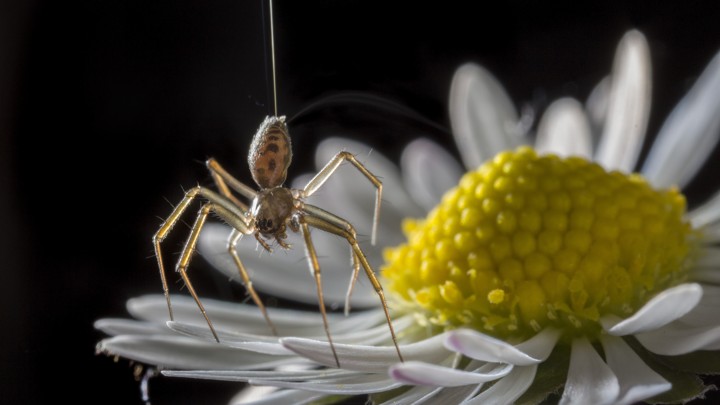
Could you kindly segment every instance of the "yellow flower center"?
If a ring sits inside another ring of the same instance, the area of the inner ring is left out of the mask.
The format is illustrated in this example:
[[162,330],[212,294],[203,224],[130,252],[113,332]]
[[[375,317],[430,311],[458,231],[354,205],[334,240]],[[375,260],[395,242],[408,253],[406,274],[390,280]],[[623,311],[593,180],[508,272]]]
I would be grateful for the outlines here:
[[400,302],[418,314],[421,320],[445,329],[466,326],[500,337],[528,338],[546,326],[562,327],[569,335],[596,335],[599,331],[598,318],[611,314],[626,317],[638,309],[655,294],[686,279],[695,233],[684,218],[686,206],[684,196],[675,189],[653,190],[641,176],[606,171],[598,165],[581,158],[562,158],[552,155],[538,156],[531,148],[523,147],[511,152],[503,152],[476,170],[465,174],[458,185],[445,194],[441,203],[423,220],[406,220],[403,225],[408,243],[384,251],[386,263],[382,271],[387,287]]

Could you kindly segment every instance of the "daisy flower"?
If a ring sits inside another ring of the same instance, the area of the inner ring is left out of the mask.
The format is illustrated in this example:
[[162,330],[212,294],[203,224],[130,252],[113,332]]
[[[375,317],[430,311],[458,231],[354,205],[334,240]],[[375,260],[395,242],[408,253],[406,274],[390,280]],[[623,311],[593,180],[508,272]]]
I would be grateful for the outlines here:
[[[334,402],[353,395],[369,395],[374,403],[400,404],[421,403],[538,403],[551,398],[565,404],[629,404],[637,402],[683,402],[701,396],[709,389],[697,375],[720,373],[720,268],[720,193],[689,212],[681,192],[709,156],[720,134],[720,53],[716,56],[663,124],[641,166],[638,161],[650,112],[651,80],[648,44],[642,34],[631,30],[620,40],[611,75],[597,86],[584,105],[573,99],[559,99],[548,107],[535,130],[528,130],[502,86],[488,71],[472,63],[458,68],[450,91],[450,118],[462,165],[438,145],[424,138],[408,144],[398,167],[365,145],[343,139],[328,139],[319,146],[316,157],[319,168],[340,149],[352,150],[384,181],[385,198],[378,247],[362,245],[372,263],[384,262],[381,271],[404,361],[399,362],[381,309],[370,284],[360,280],[350,302],[355,310],[350,315],[330,314],[329,321],[341,367],[337,368],[317,310],[268,309],[281,338],[273,336],[256,306],[202,300],[221,338],[216,344],[194,302],[186,297],[173,297],[176,321],[167,323],[167,308],[163,295],[134,298],[127,305],[136,320],[102,319],[95,326],[113,336],[98,343],[99,351],[157,366],[168,376],[250,382],[231,403],[285,403]],[[317,304],[313,281],[305,272],[302,248],[271,256],[258,254],[253,244],[238,245],[257,289],[303,303]],[[352,171],[340,171],[316,198],[330,212],[347,212],[346,218],[361,230],[372,222],[373,194],[359,187]],[[350,268],[347,244],[316,231],[316,246],[323,259],[326,302],[343,306]],[[226,252],[227,226],[208,225],[198,246],[203,256],[231,278],[238,273]]]

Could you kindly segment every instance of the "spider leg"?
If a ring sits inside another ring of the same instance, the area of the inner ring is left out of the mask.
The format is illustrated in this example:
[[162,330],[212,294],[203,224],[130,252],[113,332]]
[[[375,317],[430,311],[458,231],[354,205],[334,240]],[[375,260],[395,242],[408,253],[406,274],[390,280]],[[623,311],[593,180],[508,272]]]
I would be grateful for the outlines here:
[[318,262],[317,252],[315,252],[315,247],[311,238],[307,223],[301,219],[300,222],[300,227],[303,237],[305,240],[305,247],[308,258],[308,263],[315,279],[315,286],[317,287],[318,303],[323,320],[323,324],[325,327],[325,335],[327,335],[328,341],[338,368],[340,368],[340,362],[330,334],[330,327],[328,326],[327,313],[325,309],[325,299],[323,298],[322,279],[320,276],[320,262]]
[[341,151],[334,156],[307,184],[301,192],[301,197],[307,197],[311,195],[320,188],[337,169],[343,161],[348,161],[354,165],[376,188],[376,197],[373,224],[371,238],[372,245],[375,245],[380,212],[382,193],[382,184],[380,180],[360,163],[352,153],[345,151]]
[[233,229],[229,237],[227,248],[233,259],[248,292],[257,306],[258,306],[266,321],[275,336],[278,336],[277,330],[267,314],[267,310],[253,287],[252,282],[247,271],[241,261],[237,252],[236,246],[238,241],[244,234],[236,229]]
[[[349,232],[354,239],[356,238],[356,232],[353,226],[346,220],[336,215],[313,205],[307,204],[303,204],[303,209],[308,213],[324,220],[336,226]],[[358,258],[351,245],[350,247],[351,264],[353,271],[345,298],[344,312],[345,316],[348,316],[350,311],[351,305],[350,301],[353,290],[358,278],[360,269],[360,263]]]
[[201,311],[215,339],[219,342],[219,339],[209,318],[187,275],[186,271],[195,248],[201,230],[209,213],[214,212],[235,228],[244,233],[251,233],[255,230],[246,223],[247,219],[244,211],[230,200],[210,190],[198,186],[188,191],[183,198],[153,237],[153,241],[165,297],[167,302],[170,320],[174,319],[161,249],[161,244],[191,203],[199,196],[206,199],[210,202],[203,205],[197,215],[176,268]]
[[[313,215],[312,211],[307,209],[308,205],[305,205],[305,215],[300,216],[301,225],[306,226],[311,226],[336,235],[344,237],[351,246],[357,258],[360,262],[367,276],[374,288],[380,299],[393,342],[399,358],[401,362],[404,361],[398,345],[382,286],[375,274],[367,259],[356,240],[354,233],[321,217]],[[347,225],[352,226],[346,222]],[[308,240],[309,234],[306,238]]]
[[239,200],[231,193],[230,188],[249,199],[254,199],[257,193],[250,187],[239,181],[224,169],[214,158],[211,158],[206,161],[206,165],[211,174],[216,185],[222,194],[231,200],[245,211],[248,211],[248,206]]

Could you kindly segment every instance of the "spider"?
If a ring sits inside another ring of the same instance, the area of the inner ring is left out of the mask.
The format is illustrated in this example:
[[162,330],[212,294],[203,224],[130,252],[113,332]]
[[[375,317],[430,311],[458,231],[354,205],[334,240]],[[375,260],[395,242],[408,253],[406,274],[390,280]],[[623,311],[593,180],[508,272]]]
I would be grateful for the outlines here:
[[[285,242],[288,230],[301,233],[304,240],[308,263],[316,284],[319,308],[322,315],[325,332],[337,366],[341,366],[330,334],[322,290],[321,272],[318,259],[310,233],[311,227],[340,236],[346,239],[351,248],[353,274],[346,294],[345,313],[349,313],[350,297],[362,266],[379,297],[399,360],[403,361],[392,324],[382,286],[356,239],[356,232],[352,224],[336,215],[302,201],[317,191],[344,161],[351,162],[376,188],[376,198],[371,243],[375,244],[382,192],[382,182],[350,153],[345,151],[338,152],[302,189],[291,189],[283,186],[292,157],[291,142],[284,116],[266,116],[253,138],[249,149],[248,160],[253,179],[260,189],[256,191],[233,177],[212,157],[205,163],[219,192],[197,185],[188,191],[153,237],[153,241],[170,319],[174,319],[161,251],[161,244],[189,206],[198,196],[208,201],[200,207],[176,268],[195,301],[216,341],[221,342],[211,321],[188,276],[187,271],[201,231],[209,214],[213,213],[233,227],[228,240],[227,249],[235,264],[248,293],[259,308],[272,332],[277,336],[277,331],[269,317],[266,309],[253,287],[249,276],[236,250],[236,244],[243,235],[253,234],[261,246],[269,252],[273,252],[269,244],[274,241],[285,250],[291,247]],[[249,206],[234,195],[232,191],[252,201]]]

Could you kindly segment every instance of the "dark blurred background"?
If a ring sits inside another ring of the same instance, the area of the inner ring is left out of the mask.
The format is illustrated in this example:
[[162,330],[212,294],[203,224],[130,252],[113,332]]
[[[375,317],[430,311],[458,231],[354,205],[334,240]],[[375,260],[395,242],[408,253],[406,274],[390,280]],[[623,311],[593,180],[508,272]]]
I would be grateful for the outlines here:
[[[116,0],[92,1],[6,0],[0,3],[0,213],[1,257],[0,306],[2,313],[0,395],[2,403],[69,403],[141,404],[138,385],[127,362],[94,355],[95,343],[104,336],[92,328],[96,318],[126,316],[124,302],[133,295],[162,292],[149,239],[187,187],[209,180],[202,161],[213,155],[242,180],[250,182],[245,158],[251,135],[271,108],[266,17],[261,0],[159,1]],[[720,12],[713,2],[567,2],[561,3],[505,1],[494,4],[448,0],[436,2],[357,0],[275,0],[279,112],[291,117],[319,100],[350,90],[383,97],[412,109],[438,125],[439,129],[399,115],[386,107],[359,104],[351,98],[319,104],[291,121],[295,155],[290,177],[311,169],[313,147],[327,136],[341,134],[363,140],[395,160],[402,145],[419,136],[432,137],[458,156],[448,132],[447,98],[453,70],[467,60],[483,64],[501,80],[518,106],[542,111],[549,101],[565,95],[585,99],[594,85],[609,72],[618,40],[631,28],[639,28],[649,39],[653,65],[653,101],[649,131],[652,135],[720,47]],[[152,380],[153,403],[224,403],[238,388],[235,384],[161,379]],[[705,169],[688,190],[690,201],[697,201],[720,186],[716,166]]]

